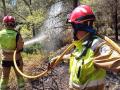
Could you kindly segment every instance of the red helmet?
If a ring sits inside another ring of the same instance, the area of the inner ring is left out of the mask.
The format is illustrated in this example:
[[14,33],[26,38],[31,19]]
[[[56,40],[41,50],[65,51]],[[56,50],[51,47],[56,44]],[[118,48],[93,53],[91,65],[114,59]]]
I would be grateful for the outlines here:
[[14,23],[15,22],[15,18],[11,16],[5,16],[3,19],[3,23]]
[[90,20],[95,20],[95,16],[90,6],[86,5],[81,5],[79,6],[73,10],[69,18],[68,22],[72,22],[77,24],[78,23],[79,23]]

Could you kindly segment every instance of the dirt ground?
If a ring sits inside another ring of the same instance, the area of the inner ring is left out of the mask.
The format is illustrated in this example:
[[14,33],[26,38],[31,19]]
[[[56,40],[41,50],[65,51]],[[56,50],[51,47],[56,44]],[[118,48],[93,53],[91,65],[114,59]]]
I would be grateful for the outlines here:
[[62,63],[59,65],[54,69],[46,76],[45,76],[42,78],[40,78],[36,80],[31,80],[30,82],[32,86],[32,90],[68,90],[68,83],[69,79],[68,68],[68,64],[64,63]]

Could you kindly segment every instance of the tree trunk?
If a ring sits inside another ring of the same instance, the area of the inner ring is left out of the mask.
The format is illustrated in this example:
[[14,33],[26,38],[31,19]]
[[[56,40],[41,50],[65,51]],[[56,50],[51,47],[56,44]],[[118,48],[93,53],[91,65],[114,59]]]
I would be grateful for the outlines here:
[[[30,4],[25,0],[23,0],[24,2],[28,7],[31,15],[33,15],[31,5],[31,0],[30,0]],[[35,34],[35,25],[33,24],[31,25],[32,29],[32,35],[34,38]]]
[[32,15],[32,10],[30,4],[25,0],[23,0],[24,2],[28,7],[31,15]]
[[35,26],[36,25],[32,24],[32,35],[34,38],[36,34],[35,31]]
[[6,6],[5,0],[2,0],[3,5],[4,15],[5,17],[7,15]]
[[80,0],[73,0],[73,8],[76,8],[78,5],[78,1]]
[[118,42],[118,25],[117,27],[118,21],[117,17],[118,15],[117,9],[118,5],[118,2],[119,1],[115,0],[115,5],[116,3],[115,8],[115,37]]
[[31,6],[32,3],[31,0],[29,0]]

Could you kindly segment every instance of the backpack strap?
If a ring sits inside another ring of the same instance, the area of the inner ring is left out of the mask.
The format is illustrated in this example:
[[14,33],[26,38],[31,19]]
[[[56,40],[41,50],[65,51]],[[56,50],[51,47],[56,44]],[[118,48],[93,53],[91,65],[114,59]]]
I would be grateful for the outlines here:
[[16,39],[16,49],[17,47],[17,43],[19,39],[19,34],[20,36],[19,32],[15,31],[17,32]]
[[97,38],[93,36],[91,36],[88,40],[87,45],[86,43],[85,47],[82,52],[80,56],[79,57],[80,59],[81,57],[86,55],[87,51],[91,46],[94,40],[94,38]]
[[[83,58],[82,57],[86,55],[87,51],[91,46],[93,42],[94,38],[95,37],[91,37],[88,41],[86,45],[85,46],[85,47],[80,55],[76,58],[77,60]],[[80,66],[78,70],[77,76],[79,79],[80,73],[79,75],[81,68]],[[82,59],[82,64],[84,64],[84,60]]]
[[17,33],[16,37],[16,41],[17,43],[19,39],[19,35],[21,34]]

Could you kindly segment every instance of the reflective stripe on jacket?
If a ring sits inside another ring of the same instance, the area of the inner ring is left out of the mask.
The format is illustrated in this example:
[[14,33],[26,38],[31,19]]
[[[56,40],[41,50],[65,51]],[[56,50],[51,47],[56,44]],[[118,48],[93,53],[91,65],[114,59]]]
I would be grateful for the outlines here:
[[[104,79],[104,78],[106,74],[105,70],[104,70],[101,68],[95,68],[94,66],[93,59],[94,55],[94,51],[90,48],[89,47],[86,53],[86,55],[81,58],[79,58],[80,55],[84,48],[85,48],[84,43],[85,43],[87,42],[81,43],[83,42],[74,41],[74,45],[75,43],[76,48],[72,54],[71,53],[70,64],[70,82],[72,82],[76,84],[81,85],[85,84],[87,81],[88,83],[95,80],[99,80]],[[93,42],[94,44],[95,39]],[[94,46],[93,44],[92,46]]]

